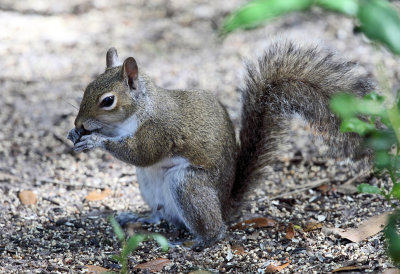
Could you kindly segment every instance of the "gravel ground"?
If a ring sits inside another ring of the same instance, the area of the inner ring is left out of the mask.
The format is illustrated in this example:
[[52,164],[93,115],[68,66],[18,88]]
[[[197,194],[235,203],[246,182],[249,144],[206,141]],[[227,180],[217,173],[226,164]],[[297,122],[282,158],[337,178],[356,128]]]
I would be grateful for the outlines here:
[[[353,20],[334,14],[327,14],[317,9],[304,14],[292,14],[252,31],[234,33],[223,40],[218,38],[217,30],[222,18],[244,1],[185,1],[181,0],[123,1],[90,0],[56,1],[2,0],[0,4],[0,83],[1,87],[0,136],[0,273],[26,273],[85,272],[85,265],[99,265],[111,270],[118,270],[118,265],[109,257],[120,250],[107,218],[110,214],[127,211],[143,212],[148,209],[140,197],[134,168],[98,151],[76,155],[65,137],[73,122],[84,86],[105,68],[105,51],[115,45],[121,57],[134,56],[141,66],[160,85],[167,88],[199,88],[213,90],[227,107],[234,122],[238,122],[239,108],[237,88],[243,69],[243,60],[256,58],[273,36],[301,38],[306,41],[317,41],[338,51],[346,57],[356,60],[373,76],[377,76],[376,65],[382,65],[387,78],[395,85],[400,85],[400,62],[384,50],[378,50],[359,34],[353,34]],[[380,272],[392,266],[384,251],[382,232],[356,244],[336,236],[323,234],[320,229],[306,232],[307,223],[316,222],[325,226],[356,227],[366,218],[389,210],[389,206],[379,197],[362,194],[344,194],[339,190],[342,184],[350,180],[388,186],[388,179],[370,175],[363,163],[338,162],[323,157],[323,147],[311,141],[304,127],[294,122],[292,144],[283,150],[281,158],[269,171],[264,183],[252,193],[242,211],[242,218],[267,217],[277,221],[273,227],[239,230],[230,229],[224,241],[201,252],[194,252],[181,245],[173,247],[165,254],[152,242],[143,243],[129,259],[131,270],[137,265],[158,258],[167,258],[172,262],[162,271],[185,272],[201,269],[218,272],[244,273],[265,271],[271,262],[290,263],[282,272],[328,272],[342,266],[356,266],[356,272]],[[144,226],[139,229],[161,232],[172,241],[189,241],[191,236],[183,231],[175,231],[165,223],[155,226]],[[86,194],[97,189],[111,189],[111,195],[100,201],[85,201]],[[22,205],[18,195],[22,190],[32,190],[38,198],[36,205]],[[293,239],[287,239],[285,230],[291,223],[297,228]]]

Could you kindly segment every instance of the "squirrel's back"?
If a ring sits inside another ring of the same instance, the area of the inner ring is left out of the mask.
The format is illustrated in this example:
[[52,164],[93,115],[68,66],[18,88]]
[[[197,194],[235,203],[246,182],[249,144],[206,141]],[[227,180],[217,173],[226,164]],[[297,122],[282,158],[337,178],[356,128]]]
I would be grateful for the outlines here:
[[346,157],[353,156],[358,153],[360,142],[360,137],[353,133],[340,133],[340,120],[330,111],[329,102],[333,94],[340,92],[348,92],[361,96],[372,90],[374,86],[371,80],[363,73],[359,69],[354,62],[344,60],[328,50],[313,46],[301,45],[291,41],[280,41],[271,44],[256,64],[248,64],[247,69],[248,73],[242,93],[242,111],[240,137],[241,147],[237,162],[236,179],[232,192],[233,197],[239,200],[250,185],[259,179],[263,167],[272,163],[276,160],[277,148],[287,134],[287,121],[292,119],[294,115],[300,115],[310,126],[331,148],[329,152],[332,156]]

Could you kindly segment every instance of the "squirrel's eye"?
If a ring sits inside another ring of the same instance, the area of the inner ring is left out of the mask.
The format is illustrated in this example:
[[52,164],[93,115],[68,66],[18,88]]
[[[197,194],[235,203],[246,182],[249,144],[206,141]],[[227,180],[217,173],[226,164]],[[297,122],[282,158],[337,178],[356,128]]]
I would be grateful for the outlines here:
[[108,96],[103,99],[102,100],[100,104],[100,107],[103,108],[107,108],[112,106],[114,102],[115,97],[112,95],[113,96]]

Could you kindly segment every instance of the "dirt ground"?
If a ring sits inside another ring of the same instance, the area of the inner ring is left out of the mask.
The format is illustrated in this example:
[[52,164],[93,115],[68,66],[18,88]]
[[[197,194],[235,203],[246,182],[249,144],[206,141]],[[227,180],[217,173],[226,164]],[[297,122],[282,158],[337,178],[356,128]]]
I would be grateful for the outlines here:
[[[134,167],[125,164],[100,151],[76,155],[66,136],[73,123],[84,87],[105,68],[105,51],[112,46],[117,47],[121,58],[134,56],[140,67],[153,77],[158,84],[166,88],[199,88],[215,91],[237,125],[240,107],[237,89],[241,82],[244,60],[257,57],[272,37],[292,37],[306,41],[314,41],[336,50],[345,57],[356,61],[375,78],[379,75],[376,68],[380,66],[393,85],[400,85],[400,61],[384,50],[379,50],[362,36],[353,32],[354,22],[348,18],[314,9],[306,13],[288,15],[258,29],[233,33],[223,40],[217,37],[222,18],[245,1],[187,1],[179,0],[123,1],[89,0],[79,1],[1,0],[0,6],[0,273],[71,273],[88,271],[86,265],[97,265],[117,272],[120,266],[110,257],[119,251],[119,246],[107,219],[109,215],[127,211],[144,212],[147,208],[140,196]],[[145,242],[128,258],[132,272],[148,272],[134,267],[157,258],[166,258],[171,262],[164,267],[163,272],[187,272],[203,269],[211,272],[264,273],[270,264],[291,262],[281,272],[316,273],[329,272],[342,266],[354,266],[353,272],[381,272],[393,266],[385,253],[382,232],[357,243],[324,233],[321,228],[306,232],[307,223],[313,222],[325,226],[344,228],[356,227],[366,218],[390,210],[389,206],[379,197],[340,190],[343,184],[366,182],[377,185],[388,185],[387,179],[370,175],[362,163],[340,162],[322,157],[323,148],[309,140],[307,131],[295,124],[291,149],[283,150],[281,160],[271,167],[264,183],[250,195],[241,215],[243,219],[265,216],[276,221],[275,226],[240,230],[230,229],[224,241],[201,252],[195,252],[182,245],[174,245],[164,254],[154,242]],[[190,235],[162,223],[155,226],[142,226],[143,230],[161,232],[173,242],[191,240]],[[22,205],[18,195],[22,190],[32,190],[39,199],[35,205]],[[85,196],[92,191],[110,189],[112,194],[99,201],[86,201]],[[296,229],[295,237],[288,239],[286,230],[292,223]]]

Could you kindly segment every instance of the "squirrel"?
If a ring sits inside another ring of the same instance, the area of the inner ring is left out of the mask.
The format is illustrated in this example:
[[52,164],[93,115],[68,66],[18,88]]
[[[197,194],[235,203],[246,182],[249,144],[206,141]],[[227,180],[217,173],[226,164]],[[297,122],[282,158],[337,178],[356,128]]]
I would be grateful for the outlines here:
[[74,150],[78,152],[101,148],[120,160],[136,166],[137,178],[142,196],[151,209],[154,216],[162,218],[178,227],[186,227],[195,237],[195,247],[200,249],[212,245],[223,238],[227,222],[249,188],[262,179],[263,167],[276,161],[278,150],[277,145],[286,134],[285,124],[297,114],[308,122],[313,131],[327,143],[330,148],[329,154],[338,157],[349,157],[359,154],[361,139],[356,133],[340,133],[340,120],[331,111],[329,105],[330,98],[337,92],[348,92],[361,96],[373,90],[374,84],[365,73],[360,72],[356,63],[344,60],[328,50],[312,45],[300,45],[295,42],[286,40],[271,43],[257,63],[248,63],[244,86],[241,90],[242,107],[240,132],[237,140],[233,124],[226,110],[213,93],[200,90],[169,90],[159,87],[143,72],[139,69],[135,59],[130,57],[120,62],[115,48],[110,48],[106,55],[106,70],[86,87],[74,127],[67,135],[74,144]]

